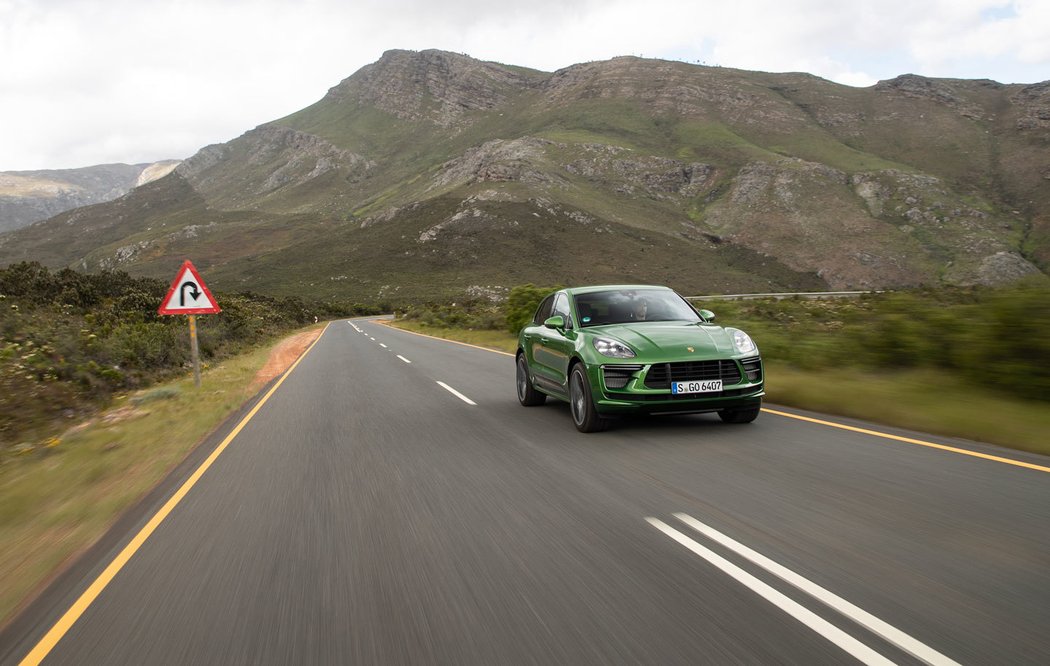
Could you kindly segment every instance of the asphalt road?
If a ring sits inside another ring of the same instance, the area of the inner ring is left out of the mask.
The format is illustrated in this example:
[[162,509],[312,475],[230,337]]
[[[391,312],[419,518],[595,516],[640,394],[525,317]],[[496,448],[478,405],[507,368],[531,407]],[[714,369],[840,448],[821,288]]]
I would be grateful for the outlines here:
[[[513,358],[398,331],[368,320],[333,322],[308,354],[70,625],[52,633],[44,664],[609,664],[802,664],[885,663],[1047,664],[1050,654],[1050,459],[967,442],[832,420],[1036,465],[1028,468],[766,413],[751,425],[723,425],[714,414],[625,420],[603,434],[578,434],[563,403],[525,409],[515,401]],[[0,661],[18,664],[160,507],[160,498],[75,580],[60,581],[18,635],[5,634]],[[192,469],[185,469],[163,494],[172,495]]]

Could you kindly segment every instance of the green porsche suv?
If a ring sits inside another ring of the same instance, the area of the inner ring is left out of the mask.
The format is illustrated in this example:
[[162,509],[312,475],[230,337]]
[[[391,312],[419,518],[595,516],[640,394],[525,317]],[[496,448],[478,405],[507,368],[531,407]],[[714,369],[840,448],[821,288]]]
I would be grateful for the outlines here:
[[604,429],[608,415],[636,413],[670,414],[717,412],[724,422],[749,423],[759,415],[764,388],[763,365],[756,344],[744,331],[713,325],[714,313],[696,309],[673,290],[659,286],[594,286],[564,289],[551,294],[542,301],[532,320],[520,331],[516,359],[516,387],[519,400],[524,407],[543,404],[548,396],[568,401],[575,427],[583,433]]

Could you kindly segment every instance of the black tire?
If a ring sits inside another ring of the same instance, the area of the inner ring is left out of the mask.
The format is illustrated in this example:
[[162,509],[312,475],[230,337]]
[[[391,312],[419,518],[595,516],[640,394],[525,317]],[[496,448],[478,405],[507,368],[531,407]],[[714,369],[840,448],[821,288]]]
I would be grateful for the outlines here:
[[761,408],[760,404],[755,406],[737,409],[728,409],[719,411],[718,415],[724,422],[737,424],[750,423],[754,421],[760,413]]
[[569,385],[570,409],[575,426],[580,432],[589,433],[604,430],[607,424],[605,420],[599,416],[593,401],[589,382],[582,364],[575,364],[570,372]]
[[547,396],[534,388],[529,374],[526,360],[524,354],[519,354],[517,358],[516,367],[516,389],[519,401],[524,406],[530,407],[544,404]]

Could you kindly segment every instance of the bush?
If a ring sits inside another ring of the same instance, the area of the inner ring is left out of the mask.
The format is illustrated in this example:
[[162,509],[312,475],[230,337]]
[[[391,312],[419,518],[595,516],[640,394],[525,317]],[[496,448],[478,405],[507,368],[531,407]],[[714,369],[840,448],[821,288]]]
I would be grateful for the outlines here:
[[845,366],[873,370],[916,368],[935,368],[989,388],[1027,398],[1050,400],[1050,335],[1050,291],[1043,280],[997,288],[952,288],[869,295],[857,300],[804,300],[800,299],[726,302],[699,304],[719,312],[718,323],[743,327],[752,335],[765,358],[784,361],[803,369],[826,369]]
[[403,314],[403,318],[418,321],[427,326],[447,328],[456,328],[476,330],[498,330],[503,328],[505,324],[502,313],[498,307],[486,301],[468,301],[464,303],[456,303],[444,305],[435,304],[415,305],[408,308]]
[[562,287],[538,287],[532,284],[527,284],[513,287],[510,291],[504,305],[504,316],[506,323],[506,329],[515,336],[532,319],[541,301],[548,295]]
[[[22,262],[0,271],[0,455],[20,440],[56,427],[56,421],[86,414],[108,403],[115,393],[146,386],[185,372],[190,357],[188,328],[185,317],[159,316],[156,311],[167,290],[167,284],[158,280],[134,277],[122,272],[84,274],[68,269],[53,272],[38,263]],[[219,315],[198,317],[198,335],[202,361],[212,362],[241,352],[320,317],[375,313],[371,306],[332,303],[312,304],[295,297],[282,299],[244,293],[215,295],[224,311]]]

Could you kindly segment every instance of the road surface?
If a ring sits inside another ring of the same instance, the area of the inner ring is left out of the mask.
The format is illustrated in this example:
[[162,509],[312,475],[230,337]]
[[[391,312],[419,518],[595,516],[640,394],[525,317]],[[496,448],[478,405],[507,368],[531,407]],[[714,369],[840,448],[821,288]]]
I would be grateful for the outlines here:
[[[1050,653],[1050,458],[809,414],[773,408],[748,425],[722,424],[715,414],[624,420],[602,434],[580,435],[562,402],[524,409],[515,399],[512,357],[399,331],[369,320],[331,322],[323,335],[231,438],[232,422],[80,566],[57,583],[0,637],[1,663],[90,664],[610,664],[816,664],[877,663],[1047,664]],[[851,431],[817,421],[852,425]]]

